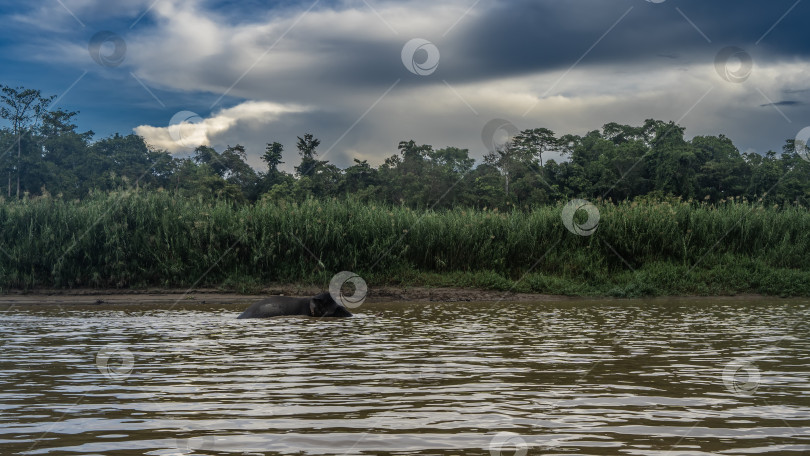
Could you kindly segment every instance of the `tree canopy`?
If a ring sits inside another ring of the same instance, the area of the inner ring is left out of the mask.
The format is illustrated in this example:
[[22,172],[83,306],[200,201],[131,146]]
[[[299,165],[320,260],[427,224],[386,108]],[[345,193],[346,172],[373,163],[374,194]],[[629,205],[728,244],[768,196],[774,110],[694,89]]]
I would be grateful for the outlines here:
[[319,157],[320,141],[311,132],[299,137],[296,145],[300,158],[293,175],[280,169],[284,145],[270,138],[261,159],[267,167],[257,171],[247,164],[247,149],[239,143],[219,151],[201,144],[189,158],[180,158],[147,145],[140,136],[132,134],[95,139],[93,131],[79,132],[74,120],[79,113],[47,108],[53,98],[29,89],[0,86],[0,115],[7,123],[0,130],[0,167],[8,177],[7,197],[50,194],[79,199],[93,192],[125,188],[164,189],[185,196],[228,199],[239,204],[266,198],[300,200],[311,198],[356,198],[364,201],[407,205],[411,207],[530,207],[573,198],[625,200],[646,196],[677,197],[715,203],[736,198],[777,203],[806,203],[810,197],[810,163],[789,139],[780,152],[743,153],[725,136],[698,136],[687,140],[684,128],[674,123],[650,119],[638,126],[609,123],[584,135],[560,135],[544,127],[526,129],[476,163],[467,149],[448,147],[439,149],[411,140],[401,140],[396,151],[375,168],[363,159],[343,170]]

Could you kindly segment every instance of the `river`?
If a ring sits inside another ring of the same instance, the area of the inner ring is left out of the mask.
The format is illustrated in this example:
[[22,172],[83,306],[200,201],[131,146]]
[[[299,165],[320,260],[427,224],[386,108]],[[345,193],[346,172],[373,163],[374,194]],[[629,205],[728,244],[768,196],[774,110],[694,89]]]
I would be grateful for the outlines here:
[[547,454],[608,455],[810,455],[810,300],[720,298],[716,299],[494,303],[365,303],[351,319],[322,320],[299,318],[236,320],[245,303],[150,303],[83,305],[5,305],[0,316],[0,453],[57,455],[326,454],[522,455]]

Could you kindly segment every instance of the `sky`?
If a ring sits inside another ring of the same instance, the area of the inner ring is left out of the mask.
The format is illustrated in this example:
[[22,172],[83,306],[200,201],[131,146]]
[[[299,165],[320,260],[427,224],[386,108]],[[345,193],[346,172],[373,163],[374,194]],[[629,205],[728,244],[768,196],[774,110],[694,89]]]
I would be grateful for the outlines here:
[[742,152],[776,150],[810,124],[810,29],[803,18],[810,17],[810,0],[448,0],[244,1],[185,0],[0,0],[0,84],[38,89],[57,98],[54,107],[78,112],[79,130],[94,130],[97,139],[117,133],[142,135],[149,145],[187,157],[199,143],[219,149],[239,143],[247,148],[249,164],[260,169],[265,144],[277,141],[285,145],[285,170],[297,165],[296,137],[310,132],[321,140],[320,157],[344,168],[356,158],[377,166],[396,152],[399,141],[467,148],[476,160],[513,131],[545,126],[558,134],[584,134],[610,122],[638,125],[648,118],[677,122],[686,127],[687,136],[725,134]]

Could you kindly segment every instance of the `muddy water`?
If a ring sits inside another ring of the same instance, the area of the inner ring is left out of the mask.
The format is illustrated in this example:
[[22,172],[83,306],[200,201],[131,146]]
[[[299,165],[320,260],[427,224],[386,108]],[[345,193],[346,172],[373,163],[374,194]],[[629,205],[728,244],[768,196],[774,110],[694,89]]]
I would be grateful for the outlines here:
[[168,311],[168,305],[63,306],[33,305],[10,307],[0,315],[0,454],[97,454],[101,455],[238,454],[556,454],[613,455],[810,454],[810,302],[806,300],[627,301],[527,303],[396,303],[363,305],[354,319],[328,321],[293,318],[265,320],[235,320],[244,304],[179,305]]

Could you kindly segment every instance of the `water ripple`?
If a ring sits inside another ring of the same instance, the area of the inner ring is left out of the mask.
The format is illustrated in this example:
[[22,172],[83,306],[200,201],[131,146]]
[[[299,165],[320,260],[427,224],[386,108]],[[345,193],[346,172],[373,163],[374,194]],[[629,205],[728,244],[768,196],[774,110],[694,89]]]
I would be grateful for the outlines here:
[[242,306],[228,304],[186,305],[168,311],[155,304],[81,307],[22,306],[5,313],[0,321],[0,448],[4,454],[343,454],[498,454],[493,442],[508,441],[512,453],[613,455],[810,454],[810,303],[803,300],[736,301],[708,300],[630,302],[366,304],[353,319],[334,321],[287,318],[267,320],[235,320]]

